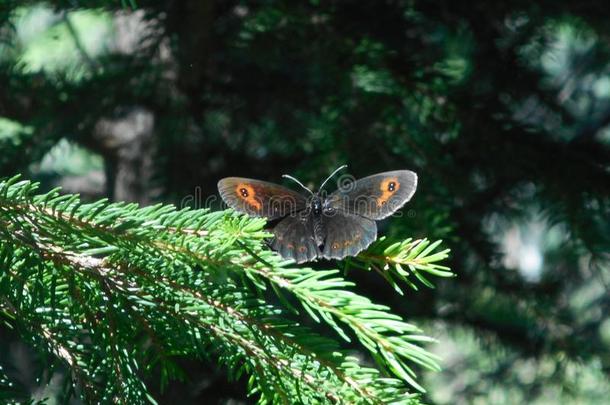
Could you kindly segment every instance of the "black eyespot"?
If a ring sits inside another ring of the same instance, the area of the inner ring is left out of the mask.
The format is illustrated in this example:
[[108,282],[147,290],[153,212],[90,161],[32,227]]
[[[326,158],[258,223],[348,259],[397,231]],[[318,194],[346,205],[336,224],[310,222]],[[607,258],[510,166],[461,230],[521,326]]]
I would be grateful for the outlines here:
[[395,191],[396,185],[396,183],[394,182],[390,182],[388,185],[388,191],[393,192],[391,191]]
[[243,197],[245,198],[249,196],[248,191],[246,188],[242,188],[239,190],[242,196]]

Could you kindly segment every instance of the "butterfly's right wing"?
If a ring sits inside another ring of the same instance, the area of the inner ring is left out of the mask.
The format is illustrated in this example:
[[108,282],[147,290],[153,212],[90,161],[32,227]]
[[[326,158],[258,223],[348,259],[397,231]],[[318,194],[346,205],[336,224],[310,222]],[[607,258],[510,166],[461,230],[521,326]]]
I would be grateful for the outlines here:
[[299,263],[311,261],[322,255],[314,239],[313,218],[307,211],[303,211],[296,214],[287,216],[278,223],[273,230],[275,236],[271,243],[271,247],[286,259],[292,259]]
[[322,256],[328,259],[342,259],[348,256],[355,256],[360,252],[368,247],[377,238],[377,229],[375,221],[364,217],[339,210],[335,210],[332,214],[322,216],[323,225],[326,236],[324,242]]
[[226,204],[237,211],[253,216],[264,217],[270,220],[277,219],[304,209],[306,205],[306,198],[299,193],[277,184],[258,180],[236,177],[224,178],[218,182],[218,188],[220,195]]
[[361,216],[374,220],[378,220],[388,217],[403,206],[413,195],[417,187],[417,176],[414,172],[406,170],[396,170],[377,174],[360,179],[345,185],[329,195],[325,203],[327,209],[335,209]]

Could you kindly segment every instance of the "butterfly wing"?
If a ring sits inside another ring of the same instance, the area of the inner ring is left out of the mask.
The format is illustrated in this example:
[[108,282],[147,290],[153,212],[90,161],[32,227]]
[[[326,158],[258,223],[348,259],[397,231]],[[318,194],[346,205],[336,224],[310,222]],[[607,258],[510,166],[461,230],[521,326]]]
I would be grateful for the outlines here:
[[407,170],[399,170],[380,173],[357,180],[343,186],[328,196],[325,205],[328,209],[335,209],[375,220],[379,220],[388,217],[409,201],[415,192],[417,185],[417,174]]
[[322,255],[328,259],[342,259],[347,256],[354,256],[369,246],[376,238],[377,234],[377,230],[375,221],[364,217],[337,210],[330,215],[322,215],[324,230],[326,234]]
[[252,216],[265,217],[270,220],[279,218],[304,209],[306,205],[306,201],[305,197],[298,193],[285,187],[272,183],[258,180],[236,177],[224,178],[218,182],[218,189],[221,197],[228,206],[238,211]]
[[321,252],[315,242],[313,234],[313,219],[309,212],[302,211],[294,215],[290,215],[280,221],[273,230],[274,238],[271,243],[271,247],[283,257],[287,259],[292,259],[299,263],[313,260],[320,256]]

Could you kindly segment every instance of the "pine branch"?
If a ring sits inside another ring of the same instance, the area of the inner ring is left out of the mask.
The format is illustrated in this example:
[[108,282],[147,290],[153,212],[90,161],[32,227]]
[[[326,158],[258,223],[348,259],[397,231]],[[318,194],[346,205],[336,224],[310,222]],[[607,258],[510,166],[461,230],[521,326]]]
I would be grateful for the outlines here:
[[[423,391],[407,361],[415,362],[431,369],[438,369],[437,359],[416,344],[432,340],[385,308],[349,290],[353,283],[337,276],[338,270],[317,271],[307,268],[295,268],[265,247],[264,221],[222,212],[179,210],[165,204],[141,208],[134,204],[98,202],[83,205],[75,195],[60,195],[57,190],[36,196],[36,184],[14,178],[0,183],[0,316],[39,351],[68,367],[77,393],[90,402],[155,403],[143,381],[152,370],[161,369],[162,386],[179,373],[173,359],[179,356],[215,357],[235,376],[250,374],[249,391],[264,403],[294,403],[296,398],[303,403],[418,403],[417,395],[410,392],[404,381]],[[325,321],[346,339],[350,338],[339,324],[347,326],[376,359],[379,366],[399,378],[385,377],[378,370],[361,366],[355,358],[347,356],[335,341],[316,334],[289,318],[287,312],[262,300],[252,290],[252,284],[260,291],[271,285],[282,298],[281,290],[294,295],[313,319]],[[431,248],[417,258],[422,263]]]

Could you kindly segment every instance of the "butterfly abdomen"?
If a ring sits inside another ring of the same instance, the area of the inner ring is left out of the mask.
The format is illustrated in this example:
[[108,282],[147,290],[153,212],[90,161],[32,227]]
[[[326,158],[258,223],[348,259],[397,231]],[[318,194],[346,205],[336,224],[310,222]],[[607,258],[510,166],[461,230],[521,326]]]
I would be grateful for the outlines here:
[[322,220],[322,216],[320,215],[314,215],[313,227],[314,233],[314,239],[317,246],[320,247],[323,245],[325,237],[324,225]]

